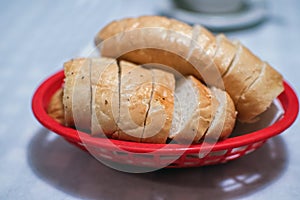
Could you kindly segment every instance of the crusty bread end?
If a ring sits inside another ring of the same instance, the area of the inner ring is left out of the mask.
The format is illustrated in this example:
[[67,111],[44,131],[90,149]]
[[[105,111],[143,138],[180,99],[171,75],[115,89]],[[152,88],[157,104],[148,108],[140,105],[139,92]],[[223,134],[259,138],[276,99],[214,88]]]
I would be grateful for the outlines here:
[[49,116],[59,123],[62,124],[64,124],[64,108],[62,100],[63,96],[63,89],[61,88],[55,92],[51,98],[47,108],[47,112]]

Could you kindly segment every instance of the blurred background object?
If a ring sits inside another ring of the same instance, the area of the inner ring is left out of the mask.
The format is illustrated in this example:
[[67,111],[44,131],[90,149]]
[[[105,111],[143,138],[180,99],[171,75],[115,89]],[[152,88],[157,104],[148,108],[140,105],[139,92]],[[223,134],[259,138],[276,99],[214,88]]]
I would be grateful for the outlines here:
[[266,17],[268,12],[265,0],[173,0],[171,5],[167,8],[163,9],[162,11],[165,15],[179,19],[191,24],[201,24],[215,31],[226,31],[244,28],[256,25],[264,21]]
[[234,12],[242,8],[243,4],[244,4],[244,0],[174,0],[174,3],[179,7],[198,12],[210,13],[212,14],[225,13]]

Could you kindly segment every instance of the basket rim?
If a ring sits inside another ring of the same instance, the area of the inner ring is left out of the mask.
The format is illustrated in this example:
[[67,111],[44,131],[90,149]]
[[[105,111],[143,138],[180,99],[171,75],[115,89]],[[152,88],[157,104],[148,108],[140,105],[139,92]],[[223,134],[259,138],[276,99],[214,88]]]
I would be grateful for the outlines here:
[[93,137],[88,134],[69,127],[65,127],[57,122],[48,115],[45,109],[45,96],[49,95],[50,91],[55,92],[58,88],[53,86],[61,83],[64,78],[64,73],[62,69],[47,78],[39,85],[33,95],[31,105],[34,116],[44,127],[52,131],[70,141],[81,144],[84,146],[88,145],[109,149],[116,149],[120,148],[123,150],[135,153],[141,153],[154,152],[160,149],[163,153],[168,154],[180,153],[184,152],[191,153],[199,153],[199,149],[204,150],[208,148],[213,151],[218,151],[240,147],[259,142],[262,142],[281,133],[291,126],[296,119],[299,111],[299,102],[296,93],[286,80],[284,80],[284,90],[277,98],[283,107],[284,113],[282,117],[272,125],[260,130],[242,135],[229,138],[218,142],[212,147],[203,145],[203,143],[187,145],[175,144],[155,144],[141,143],[103,138],[99,138]]

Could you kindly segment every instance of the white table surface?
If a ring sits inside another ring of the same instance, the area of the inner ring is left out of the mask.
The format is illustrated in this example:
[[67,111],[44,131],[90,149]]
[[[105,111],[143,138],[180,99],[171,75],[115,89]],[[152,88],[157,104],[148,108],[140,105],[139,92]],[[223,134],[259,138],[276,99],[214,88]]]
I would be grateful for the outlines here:
[[[99,29],[112,20],[128,16],[136,16],[148,14],[158,14],[161,6],[167,5],[167,1],[156,0],[150,1],[143,0],[113,1],[79,0],[50,1],[1,0],[0,5],[0,91],[1,98],[0,127],[0,199],[158,199],[255,199],[259,200],[272,199],[300,199],[300,137],[299,133],[300,125],[298,120],[285,132],[269,141],[257,151],[238,160],[222,165],[191,169],[171,170],[163,170],[146,174],[129,174],[116,171],[106,167],[87,154],[82,152],[51,132],[42,127],[34,118],[30,106],[33,93],[43,79],[62,68],[62,62],[82,54],[83,49],[90,43]],[[300,1],[294,0],[269,1],[269,19],[263,23],[251,28],[226,33],[230,37],[239,39],[255,53],[272,64],[292,85],[300,95],[300,38]]]

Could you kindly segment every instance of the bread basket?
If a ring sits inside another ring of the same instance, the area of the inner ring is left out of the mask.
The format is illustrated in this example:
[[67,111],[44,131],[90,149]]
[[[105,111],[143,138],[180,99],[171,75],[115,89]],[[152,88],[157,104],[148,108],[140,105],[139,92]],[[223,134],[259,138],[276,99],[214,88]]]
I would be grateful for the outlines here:
[[[188,146],[184,146],[179,144],[151,144],[131,142],[102,138],[95,138],[86,133],[80,132],[72,128],[61,125],[47,115],[46,109],[51,97],[58,89],[62,87],[64,76],[63,71],[59,71],[44,81],[36,90],[32,99],[32,109],[34,114],[37,119],[43,126],[59,135],[72,144],[80,148],[93,154],[95,157],[118,163],[131,165],[135,166],[152,167],[182,168],[187,167],[195,167],[225,163],[250,153],[263,145],[268,139],[281,133],[287,129],[295,120],[297,116],[299,107],[298,99],[294,91],[288,83],[284,81],[284,90],[277,98],[283,108],[284,112],[280,119],[271,125],[263,129],[246,134],[229,138],[218,142],[212,146],[201,144],[193,144]],[[208,152],[203,154],[200,152]]]

